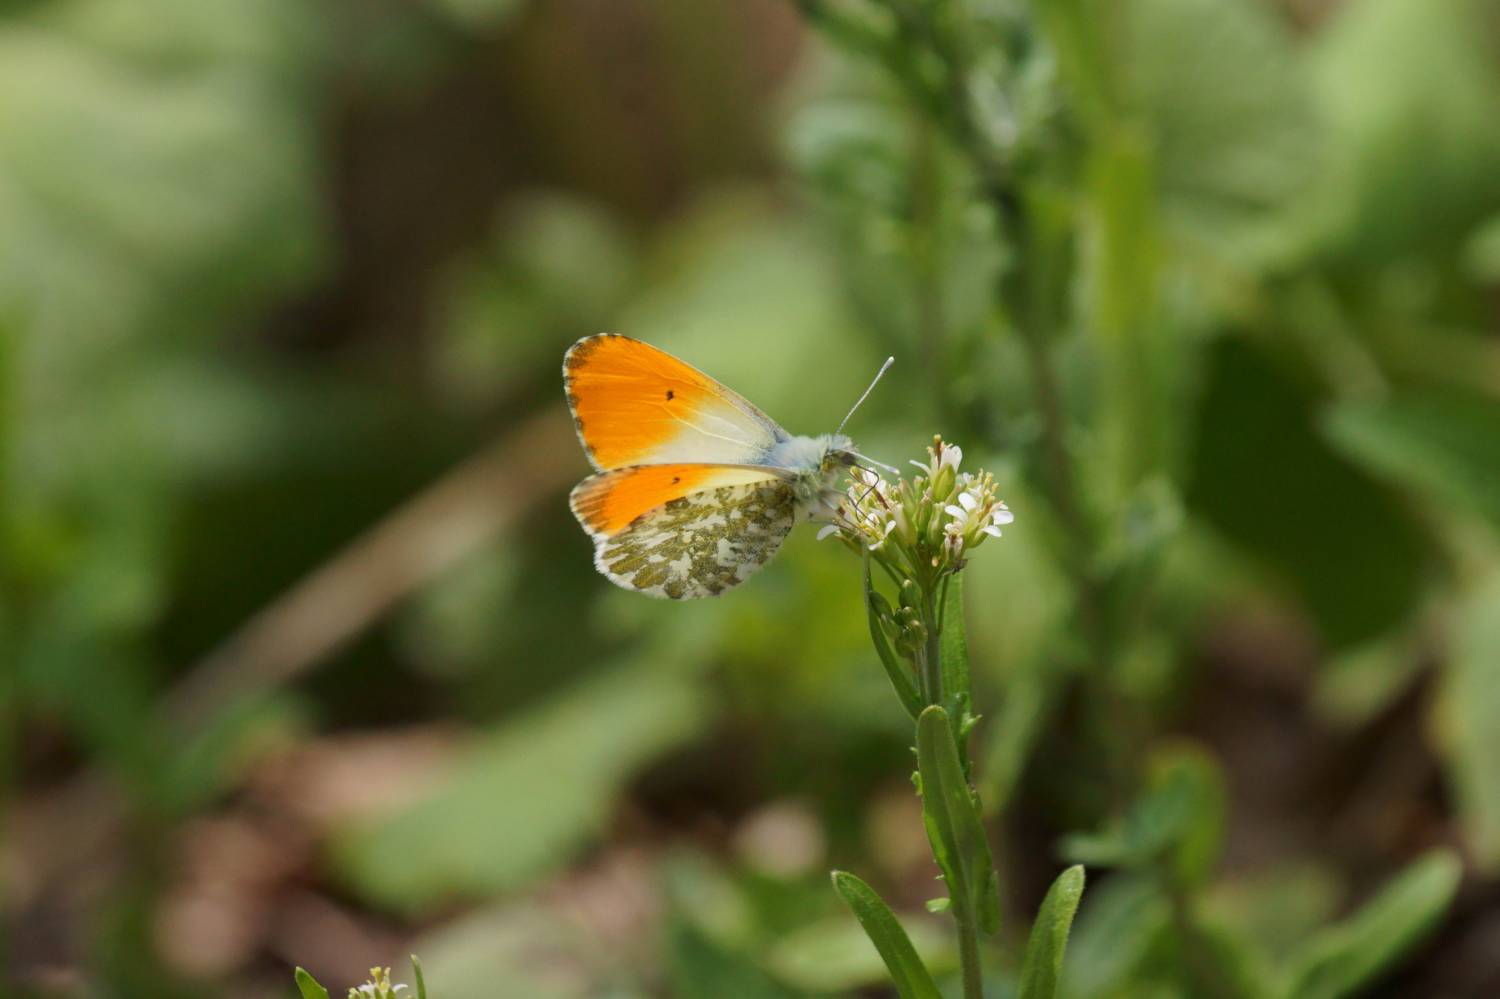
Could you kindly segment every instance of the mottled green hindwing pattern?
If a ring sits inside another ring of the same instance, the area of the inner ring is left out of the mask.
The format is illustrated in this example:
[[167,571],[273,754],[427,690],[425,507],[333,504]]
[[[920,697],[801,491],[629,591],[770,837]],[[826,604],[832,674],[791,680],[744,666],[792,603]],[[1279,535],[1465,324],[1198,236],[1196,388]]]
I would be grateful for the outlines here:
[[654,596],[679,599],[715,596],[745,580],[772,557],[795,523],[796,505],[794,489],[787,480],[769,480],[765,482],[718,487],[679,497],[638,517],[629,526],[612,537],[596,539],[595,563],[601,572],[618,585]]

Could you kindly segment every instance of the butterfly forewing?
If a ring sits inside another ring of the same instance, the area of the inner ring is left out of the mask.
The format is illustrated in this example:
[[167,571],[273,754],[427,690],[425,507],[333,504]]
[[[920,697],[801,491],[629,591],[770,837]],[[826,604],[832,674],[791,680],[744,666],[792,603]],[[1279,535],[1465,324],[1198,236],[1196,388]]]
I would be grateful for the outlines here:
[[641,465],[609,470],[590,476],[575,487],[570,495],[570,507],[587,532],[593,537],[606,537],[619,533],[642,515],[673,500],[725,486],[756,484],[780,480],[785,473],[765,466],[728,465],[709,463],[672,463],[656,465]]
[[789,435],[758,408],[721,383],[671,355],[637,340],[612,333],[580,339],[564,356],[564,378],[567,397],[581,441],[591,461],[599,469],[672,462],[754,464],[763,461],[771,448]]

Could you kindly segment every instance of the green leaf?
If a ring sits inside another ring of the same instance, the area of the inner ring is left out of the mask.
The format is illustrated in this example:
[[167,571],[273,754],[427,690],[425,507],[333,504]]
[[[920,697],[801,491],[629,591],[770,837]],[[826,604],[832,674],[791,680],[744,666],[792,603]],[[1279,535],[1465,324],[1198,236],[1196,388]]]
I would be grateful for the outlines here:
[[940,639],[940,659],[944,688],[950,695],[949,707],[956,723],[962,723],[961,712],[968,709],[971,686],[969,658],[967,644],[963,597],[963,572],[958,572],[948,577],[944,584],[944,604],[940,611],[941,630]]
[[413,954],[409,956],[412,964],[416,990],[416,999],[427,999],[427,995],[422,965],[417,955]]
[[1056,993],[1070,929],[1084,888],[1085,878],[1084,868],[1080,865],[1067,869],[1056,879],[1045,897],[1031,932],[1020,973],[1018,999],[1053,999]]
[[1407,0],[1365,0],[1340,6],[1309,48],[1318,104],[1323,112],[1327,164],[1306,210],[1326,250],[1361,264],[1422,255],[1434,260],[1459,246],[1476,221],[1500,208],[1500,116],[1495,113],[1494,96],[1500,86],[1492,40],[1493,6],[1485,0],[1451,0],[1441,3],[1412,3]]
[[1145,788],[1121,823],[1102,832],[1066,837],[1063,849],[1068,858],[1089,864],[1165,870],[1176,884],[1187,888],[1205,883],[1219,857],[1226,823],[1227,793],[1219,766],[1209,754],[1186,742],[1166,746],[1154,753],[1148,766]]
[[834,871],[831,876],[834,889],[848,905],[883,959],[902,999],[941,999],[941,995],[932,978],[895,915],[877,893],[859,878],[846,872]]
[[306,970],[299,966],[295,970],[295,980],[303,999],[331,999],[328,991]]
[[1500,405],[1491,398],[1469,397],[1448,392],[1443,394],[1405,393],[1377,402],[1349,402],[1336,407],[1327,417],[1323,426],[1330,440],[1342,452],[1379,475],[1413,489],[1439,503],[1451,505],[1480,514],[1500,529],[1500,418]]
[[[1161,208],[1143,219],[1147,236],[1154,225],[1188,232],[1196,247],[1231,258],[1258,260],[1270,248],[1268,224],[1273,214],[1314,180],[1321,133],[1303,60],[1283,19],[1258,0],[1134,0],[1126,5],[1105,3],[1100,17],[1120,59],[1119,89],[1150,152],[1149,169]],[[1104,134],[1110,145],[1118,142],[1119,135]],[[1150,258],[1132,266],[1149,270]],[[1109,121],[1116,130],[1125,115]]]
[[1457,890],[1462,865],[1451,852],[1435,850],[1410,865],[1353,916],[1317,934],[1307,945],[1286,993],[1287,999],[1333,999],[1354,994],[1418,942],[1439,922]]
[[881,623],[882,612],[889,614],[889,606],[874,588],[871,576],[870,555],[866,553],[864,559],[864,594],[872,643],[891,684],[906,711],[915,721],[923,707],[922,699],[916,688],[909,668],[893,651],[887,639]]
[[945,876],[957,919],[973,919],[985,933],[996,933],[999,924],[998,883],[985,831],[980,820],[977,804],[965,778],[946,710],[936,705],[924,709],[917,722],[917,752],[923,802],[924,822],[935,857]]
[[1146,970],[1165,939],[1170,938],[1171,905],[1162,893],[1160,879],[1151,874],[1122,873],[1111,876],[1090,892],[1091,904],[1078,920],[1067,951],[1065,976],[1070,996],[1089,997],[1115,994],[1121,985],[1147,974]]
[[605,823],[618,786],[654,755],[695,735],[704,717],[699,691],[690,679],[642,668],[618,668],[589,679],[556,700],[500,727],[484,739],[451,777],[426,796],[391,815],[374,818],[345,832],[334,844],[334,861],[357,887],[377,903],[399,910],[417,911],[457,897],[505,891],[546,875],[590,839]]
[[1457,791],[1457,800],[1468,843],[1479,865],[1489,872],[1500,868],[1500,781],[1496,777],[1496,762],[1500,760],[1500,573],[1494,573],[1462,601],[1457,611],[1450,658],[1444,678],[1443,701],[1449,776]]

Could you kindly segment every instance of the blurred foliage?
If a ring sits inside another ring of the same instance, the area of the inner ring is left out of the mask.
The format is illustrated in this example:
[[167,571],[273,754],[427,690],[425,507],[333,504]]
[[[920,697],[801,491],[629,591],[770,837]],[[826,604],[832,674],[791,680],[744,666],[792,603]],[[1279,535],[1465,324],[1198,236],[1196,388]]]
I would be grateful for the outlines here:
[[[1500,902],[1500,339],[1500,21],[1490,0],[1274,3],[1269,0],[859,0],[731,5],[669,2],[29,0],[0,9],[0,725],[5,737],[4,992],[52,995],[290,995],[293,965],[342,983],[419,949],[438,996],[825,995],[877,990],[886,972],[826,879],[829,867],[865,871],[942,985],[957,959],[922,903],[938,893],[910,791],[910,729],[869,646],[856,565],[798,532],[773,567],[721,602],[665,607],[599,580],[560,491],[583,456],[548,444],[494,489],[515,505],[481,530],[448,508],[408,564],[377,564],[320,595],[314,619],[354,622],[330,652],[292,628],[256,645],[256,623],[499,442],[524,442],[532,419],[566,432],[556,366],[574,338],[609,328],[654,342],[726,380],[796,432],[831,428],[887,353],[899,362],[849,428],[869,454],[903,461],[939,430],[996,475],[1017,521],[967,576],[977,786],[988,809],[1005,919],[987,960],[994,995],[1147,996],[1490,995],[1500,970],[1483,934]],[[1064,855],[1091,866],[1065,961],[1054,960],[1073,909],[1052,883]],[[186,713],[183,686],[204,675],[225,680]]]

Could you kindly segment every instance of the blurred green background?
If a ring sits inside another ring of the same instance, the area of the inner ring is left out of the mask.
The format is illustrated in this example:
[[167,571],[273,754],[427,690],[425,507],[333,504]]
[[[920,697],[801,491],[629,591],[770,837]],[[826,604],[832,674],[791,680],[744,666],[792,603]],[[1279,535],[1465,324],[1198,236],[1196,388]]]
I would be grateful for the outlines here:
[[[1369,957],[1356,987],[1300,995],[1500,996],[1500,7],[1484,0],[961,0],[831,4],[885,31],[888,12],[931,6],[964,49],[971,136],[1006,172],[988,178],[891,70],[930,73],[915,46],[879,65],[781,0],[23,0],[0,7],[0,804],[5,995],[287,997],[297,963],[337,990],[416,950],[435,997],[885,995],[883,969],[827,885],[831,866],[859,871],[897,907],[935,968],[953,966],[910,776],[911,729],[868,647],[857,560],[799,530],[769,569],[721,600],[666,605],[617,590],[597,575],[564,496],[587,469],[562,402],[560,356],[577,337],[608,329],[652,341],[725,380],[797,433],[831,430],[887,353],[898,363],[848,429],[868,454],[903,466],[938,431],[998,477],[1017,520],[968,570],[979,788],[991,812],[1009,924],[993,953],[994,996],[1008,995],[1015,943],[1051,878],[1072,858],[1091,866],[1065,979],[1072,996],[1267,995],[1319,926]],[[1161,774],[1185,776],[1178,877],[1160,880],[1107,830]],[[1451,906],[1396,905],[1395,923],[1338,922],[1429,848],[1456,849],[1464,876]],[[1025,212],[1024,236],[989,209],[994,184]]]

